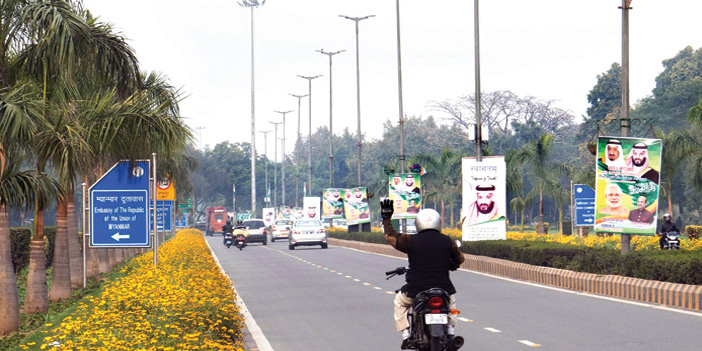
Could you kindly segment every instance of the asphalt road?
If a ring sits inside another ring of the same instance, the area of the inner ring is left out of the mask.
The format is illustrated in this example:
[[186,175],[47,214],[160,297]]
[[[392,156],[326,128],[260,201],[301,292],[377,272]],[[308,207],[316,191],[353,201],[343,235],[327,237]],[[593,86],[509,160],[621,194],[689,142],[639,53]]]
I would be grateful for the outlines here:
[[[206,237],[222,266],[234,283],[235,288],[274,351],[356,350],[397,350],[401,341],[399,333],[395,331],[392,316],[393,292],[404,283],[401,276],[385,281],[384,272],[406,264],[405,260],[331,246],[327,249],[304,247],[288,251],[287,242],[269,242],[267,246],[254,244],[241,250],[222,246],[221,236]],[[452,279],[458,291],[456,298],[461,313],[456,332],[467,340],[462,350],[525,350],[531,348],[553,350],[701,350],[699,335],[702,328],[702,314],[566,291],[461,270],[452,273]]]

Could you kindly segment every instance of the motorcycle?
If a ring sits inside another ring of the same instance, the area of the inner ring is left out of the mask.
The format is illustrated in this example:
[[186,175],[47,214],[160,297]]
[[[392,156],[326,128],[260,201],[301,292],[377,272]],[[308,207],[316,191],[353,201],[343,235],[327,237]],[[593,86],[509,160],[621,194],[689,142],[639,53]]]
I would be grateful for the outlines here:
[[[408,340],[408,344],[409,348],[422,351],[455,351],[462,347],[464,343],[464,338],[460,336],[451,336],[447,333],[449,314],[453,314],[457,315],[460,311],[450,309],[450,296],[446,291],[440,288],[432,288],[417,294],[408,314],[408,318],[410,327],[410,336]],[[386,272],[387,280],[397,275],[401,275],[409,273],[409,268],[404,267],[400,267],[392,271]]]
[[677,232],[665,232],[667,233],[663,233],[664,239],[664,244],[663,249],[666,250],[679,250],[680,248],[680,241],[678,237],[679,233]]
[[246,245],[246,237],[242,234],[238,234],[236,237],[235,241],[236,243],[236,247],[240,249],[241,251]]
[[229,248],[234,244],[234,239],[232,233],[228,233],[228,232],[224,234],[224,245],[226,245],[228,249]]

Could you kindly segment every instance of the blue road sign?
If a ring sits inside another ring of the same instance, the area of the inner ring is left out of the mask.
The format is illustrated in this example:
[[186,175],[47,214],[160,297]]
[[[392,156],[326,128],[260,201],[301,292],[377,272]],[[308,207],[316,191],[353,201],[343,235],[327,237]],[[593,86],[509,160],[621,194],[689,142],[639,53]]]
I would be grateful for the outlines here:
[[150,225],[149,207],[150,196],[149,185],[150,165],[149,161],[138,161],[131,164],[125,160],[116,164],[90,188],[90,247],[150,247],[150,241],[149,231]]
[[172,231],[171,217],[173,201],[171,200],[157,200],[156,205],[156,216],[157,230],[164,230],[164,216],[165,218],[165,231]]
[[595,191],[587,185],[579,185],[574,185],[575,212],[576,226],[593,226],[595,222]]

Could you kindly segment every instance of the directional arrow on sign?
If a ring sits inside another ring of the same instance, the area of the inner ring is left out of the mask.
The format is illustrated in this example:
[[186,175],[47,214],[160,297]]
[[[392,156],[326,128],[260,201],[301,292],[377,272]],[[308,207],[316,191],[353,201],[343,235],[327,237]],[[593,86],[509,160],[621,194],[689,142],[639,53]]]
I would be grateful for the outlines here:
[[591,218],[587,218],[585,219],[584,220],[584,221],[589,223],[593,222],[593,219]]
[[129,239],[130,237],[130,235],[126,234],[121,234],[117,233],[111,236],[114,240],[119,241],[121,239]]

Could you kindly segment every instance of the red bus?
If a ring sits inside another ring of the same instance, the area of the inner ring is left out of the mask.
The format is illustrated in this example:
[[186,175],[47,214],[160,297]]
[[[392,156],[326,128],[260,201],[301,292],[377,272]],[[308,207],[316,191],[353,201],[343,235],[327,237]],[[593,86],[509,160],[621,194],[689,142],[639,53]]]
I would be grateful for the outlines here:
[[205,234],[211,236],[215,233],[222,233],[222,228],[226,223],[228,216],[225,207],[221,206],[215,207],[208,207],[206,210],[206,229]]

